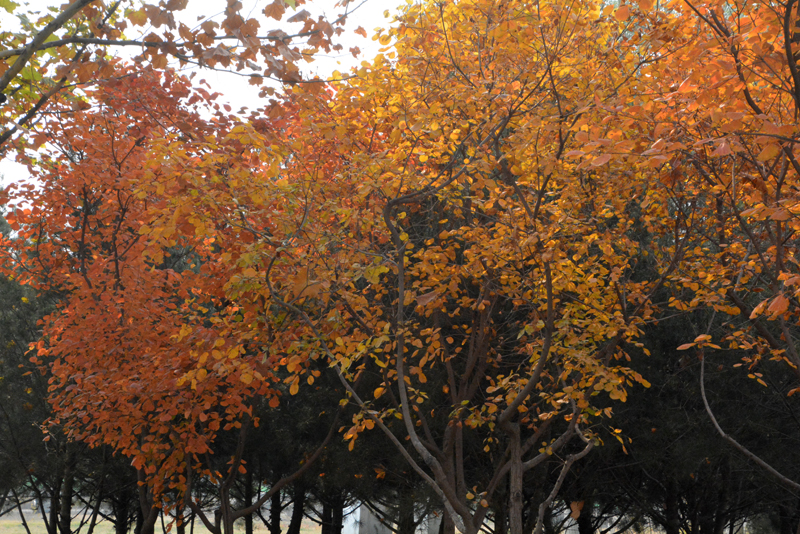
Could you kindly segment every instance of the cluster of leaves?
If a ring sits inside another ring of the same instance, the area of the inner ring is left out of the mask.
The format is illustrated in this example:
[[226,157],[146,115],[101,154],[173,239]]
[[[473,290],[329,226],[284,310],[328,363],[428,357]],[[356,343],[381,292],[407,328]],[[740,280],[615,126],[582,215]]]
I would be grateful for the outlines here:
[[[225,2],[221,13],[224,17],[201,15],[196,25],[182,13],[189,5],[188,0],[162,0],[153,4],[121,0],[115,1],[79,0],[38,12],[26,11],[17,1],[5,0],[0,8],[19,19],[19,31],[0,31],[0,147],[17,136],[23,145],[27,141],[19,136],[36,118],[49,99],[58,94],[72,98],[75,106],[86,105],[80,88],[115,76],[114,52],[130,47],[141,50],[136,60],[157,69],[165,69],[171,59],[181,66],[192,65],[235,72],[262,89],[262,94],[274,92],[274,86],[264,85],[265,79],[296,83],[302,79],[298,62],[305,59],[311,61],[316,53],[342,50],[342,45],[334,41],[341,34],[348,12],[348,1],[336,5],[343,10],[336,19],[314,18],[306,9],[299,9],[306,0],[272,0],[257,10],[244,11],[242,2]],[[274,28],[274,21],[282,22],[281,26]]]

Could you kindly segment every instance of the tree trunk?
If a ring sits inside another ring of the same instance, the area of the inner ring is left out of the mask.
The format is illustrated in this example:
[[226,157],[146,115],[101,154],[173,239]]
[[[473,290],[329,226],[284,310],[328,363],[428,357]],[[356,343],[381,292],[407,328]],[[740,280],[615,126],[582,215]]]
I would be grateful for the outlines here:
[[289,526],[286,534],[299,534],[304,513],[305,497],[305,489],[301,484],[295,485],[292,514]]
[[508,528],[507,522],[508,520],[506,503],[501,499],[499,499],[494,508],[494,534],[507,534]]
[[[245,476],[245,493],[244,497],[245,501],[245,507],[248,508],[253,504],[253,484],[252,467],[248,467]],[[253,514],[248,514],[245,518],[245,534],[253,534]]]
[[181,506],[176,509],[176,523],[177,527],[176,534],[186,534],[186,518],[184,513],[185,507]]
[[59,518],[58,527],[61,534],[71,534],[71,510],[75,479],[74,474],[74,456],[73,447],[68,443],[66,447],[63,482],[61,487],[61,491],[59,505]]
[[332,508],[326,499],[322,504],[321,527],[321,534],[333,534],[332,529]]
[[398,509],[397,526],[396,534],[414,534],[416,525],[414,519],[414,497],[412,492],[404,492],[399,495]]
[[276,492],[271,496],[270,513],[270,521],[269,528],[270,534],[281,534],[281,515],[282,509],[281,492]]
[[129,529],[129,507],[130,501],[126,492],[123,496],[114,496],[111,502],[112,510],[114,517],[114,530],[115,534],[127,534]]
[[523,469],[521,457],[519,425],[513,424],[513,432],[508,432],[511,443],[511,465],[509,473],[509,497],[508,514],[509,530],[510,534],[523,534]]
[[222,523],[221,527],[221,532],[224,534],[234,534],[234,521],[231,503],[229,488],[221,488],[220,493],[220,511]]
[[[341,495],[337,496],[332,504],[331,525],[331,534],[342,534],[343,526],[344,499]],[[413,520],[413,513],[412,515],[412,522]]]
[[443,520],[441,524],[441,534],[455,534],[455,524],[453,520],[447,512],[448,511],[444,511]]
[[59,471],[54,485],[50,493],[49,526],[49,534],[58,534],[59,523],[60,497],[62,482],[62,473]]
[[679,497],[677,483],[673,480],[669,480],[666,485],[665,506],[666,523],[664,526],[665,530],[665,534],[680,534]]
[[[530,487],[534,488],[531,495],[528,500],[526,509],[527,511],[524,527],[524,534],[532,534],[536,524],[539,506],[548,497],[545,491],[550,461],[545,461],[534,469],[530,475],[531,480]],[[542,439],[549,440],[549,431]],[[546,514],[546,522],[549,521],[549,511]],[[545,524],[545,532],[547,532],[547,522]]]
[[594,534],[595,530],[594,526],[593,509],[593,503],[591,498],[585,498],[583,506],[577,519],[579,534]]

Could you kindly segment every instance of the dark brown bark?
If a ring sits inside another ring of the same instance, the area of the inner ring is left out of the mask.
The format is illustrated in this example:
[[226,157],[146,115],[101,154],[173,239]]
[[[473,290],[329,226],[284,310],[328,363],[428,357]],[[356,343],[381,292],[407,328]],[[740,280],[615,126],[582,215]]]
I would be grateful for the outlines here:
[[398,510],[397,529],[396,534],[414,534],[416,527],[414,512],[414,498],[412,492],[405,492],[400,495]]
[[276,492],[271,496],[270,507],[270,519],[269,528],[270,534],[281,534],[281,525],[280,520],[282,509],[281,495],[280,492]]
[[674,480],[669,480],[666,486],[665,505],[666,524],[664,526],[665,530],[665,534],[680,534],[679,490],[677,484]]
[[328,502],[323,502],[322,508],[321,521],[321,534],[332,534],[332,508]]
[[74,484],[73,457],[71,451],[67,453],[63,482],[61,487],[61,491],[59,503],[59,512],[58,529],[61,534],[71,534],[71,515],[72,507],[71,507],[74,489]]
[[58,534],[58,527],[61,489],[63,478],[63,469],[59,468],[49,495],[50,499],[49,518],[47,524],[48,534]]
[[509,473],[509,499],[508,514],[509,530],[510,534],[523,534],[523,476],[522,453],[521,449],[519,425],[515,423],[511,425],[513,429],[509,436],[511,443],[510,449],[511,461],[511,465]]
[[305,498],[306,497],[305,490],[302,484],[296,484],[294,489],[292,514],[289,526],[286,534],[300,534],[300,530],[304,514]]
[[583,506],[577,519],[577,523],[579,534],[594,534],[595,530],[593,512],[593,503],[590,496],[583,501]]
[[[253,503],[253,482],[252,469],[248,467],[245,477],[245,484],[244,493],[245,507],[250,507]],[[245,534],[253,534],[253,514],[249,514],[245,516]]]
[[494,506],[493,512],[494,516],[494,534],[507,534],[508,530],[508,514],[506,502],[499,498],[498,501]]

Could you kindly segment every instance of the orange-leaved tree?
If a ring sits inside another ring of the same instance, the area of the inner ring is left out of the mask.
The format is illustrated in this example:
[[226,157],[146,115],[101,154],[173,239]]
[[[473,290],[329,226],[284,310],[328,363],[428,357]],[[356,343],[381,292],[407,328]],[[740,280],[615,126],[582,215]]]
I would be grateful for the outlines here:
[[[680,258],[679,267],[670,277],[670,307],[683,313],[693,312],[703,320],[680,348],[696,350],[701,366],[701,386],[706,359],[733,350],[752,378],[790,396],[800,390],[800,356],[796,344],[799,313],[797,252],[800,162],[796,152],[799,134],[797,118],[800,107],[800,43],[798,2],[677,1],[661,2],[640,1],[629,9],[632,17],[629,30],[647,60],[628,87],[641,86],[640,91],[621,91],[609,111],[608,122],[624,129],[635,123],[641,135],[634,147],[612,143],[594,150],[640,160],[641,167],[653,169],[652,193],[643,207],[654,253],[664,264]],[[741,445],[717,423],[703,388],[703,400],[714,425],[726,440],[790,489],[800,490],[800,481],[790,480]]]
[[[32,287],[60,292],[64,297],[57,311],[46,318],[43,336],[32,358],[52,372],[51,391],[55,417],[73,438],[92,444],[106,443],[130,458],[140,473],[142,508],[150,530],[169,491],[177,491],[213,532],[231,533],[235,519],[262,505],[269,495],[241,510],[233,510],[229,493],[236,474],[245,470],[241,451],[248,426],[258,423],[251,411],[255,400],[278,404],[273,361],[261,346],[263,332],[240,332],[231,326],[243,319],[236,304],[227,299],[218,280],[222,255],[212,233],[198,231],[183,221],[149,219],[174,206],[173,199],[189,186],[186,182],[167,182],[172,167],[148,155],[152,145],[173,141],[180,144],[180,156],[191,158],[210,157],[212,143],[206,141],[231,129],[234,123],[220,112],[207,121],[191,108],[210,104],[207,93],[190,89],[187,80],[169,71],[161,73],[119,67],[114,78],[86,94],[90,108],[77,111],[57,98],[40,130],[49,147],[39,157],[26,156],[37,185],[12,185],[4,192],[4,200],[19,205],[9,221],[18,234],[16,240],[5,243],[6,265]],[[213,521],[191,499],[191,483],[202,476],[217,484],[221,511]],[[212,471],[207,460],[221,432],[238,432],[239,445],[226,472]],[[270,495],[309,467],[322,448],[318,448],[299,470],[273,485]],[[163,222],[176,233],[154,237],[147,230]],[[221,152],[232,155],[238,147],[229,145]]]

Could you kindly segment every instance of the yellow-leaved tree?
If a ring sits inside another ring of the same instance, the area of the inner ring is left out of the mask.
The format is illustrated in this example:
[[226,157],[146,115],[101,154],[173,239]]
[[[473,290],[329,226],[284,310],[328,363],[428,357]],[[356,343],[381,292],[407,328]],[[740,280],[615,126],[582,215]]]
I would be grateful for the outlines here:
[[[605,124],[619,92],[647,61],[626,29],[627,8],[612,9],[595,2],[492,2],[473,0],[454,3],[426,2],[406,8],[394,29],[376,36],[386,48],[351,79],[322,91],[296,87],[267,110],[272,122],[244,122],[225,135],[241,144],[237,155],[219,153],[211,139],[207,156],[181,158],[178,139],[154,148],[166,164],[152,188],[179,184],[168,215],[160,208],[147,231],[162,247],[183,224],[214,240],[226,269],[220,275],[237,314],[228,331],[245,339],[270,340],[263,349],[287,367],[290,393],[297,393],[315,360],[334,366],[358,411],[345,435],[353,449],[360,432],[377,426],[385,432],[412,467],[442,498],[447,528],[475,534],[493,510],[507,508],[512,533],[523,532],[523,475],[539,466],[561,469],[555,485],[545,487],[546,476],[540,476],[542,504],[532,518],[538,532],[568,468],[602,439],[599,429],[612,412],[606,399],[625,401],[626,388],[644,379],[625,367],[626,351],[636,345],[641,326],[653,315],[649,300],[676,264],[668,261],[651,281],[635,276],[642,250],[633,237],[636,218],[631,204],[649,194],[648,172],[639,168],[637,130]],[[627,158],[592,151],[612,144],[628,146]]]

